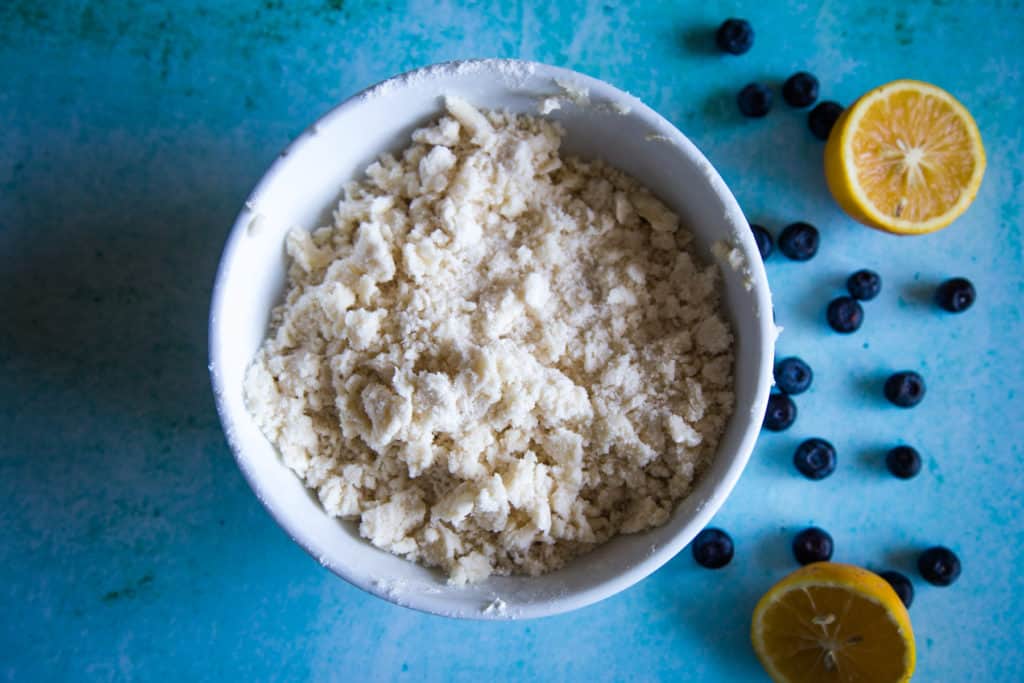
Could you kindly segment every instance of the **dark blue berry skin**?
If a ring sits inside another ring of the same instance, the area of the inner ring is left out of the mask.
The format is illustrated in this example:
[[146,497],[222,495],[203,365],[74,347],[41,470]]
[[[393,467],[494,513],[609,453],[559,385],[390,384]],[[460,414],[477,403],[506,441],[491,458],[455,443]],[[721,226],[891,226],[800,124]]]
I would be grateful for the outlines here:
[[863,310],[857,300],[851,297],[843,296],[835,299],[829,304],[826,314],[828,324],[837,332],[845,334],[851,333],[859,329],[863,321],[864,315]]
[[811,369],[802,359],[795,357],[790,357],[784,359],[777,364],[774,370],[774,377],[777,387],[783,392],[790,395],[796,395],[804,392],[810,387],[813,380],[813,373]]
[[743,88],[737,95],[737,103],[742,114],[747,117],[758,118],[766,116],[771,109],[773,97],[770,89],[765,85],[758,83],[750,83]]
[[894,405],[905,408],[911,408],[920,403],[926,392],[924,380],[918,373],[911,371],[903,371],[891,375],[886,381],[884,387],[884,395]]
[[750,225],[762,260],[766,260],[772,252],[774,248],[774,243],[770,233],[763,226],[755,224]]
[[909,479],[914,477],[920,472],[922,464],[920,456],[917,450],[909,446],[902,445],[893,448],[889,450],[886,456],[886,466],[892,475],[901,479]]
[[832,129],[844,109],[841,105],[833,101],[822,101],[811,110],[808,115],[808,126],[812,133],[820,140],[827,140]]
[[970,308],[976,298],[976,292],[972,283],[964,278],[953,278],[942,283],[936,291],[936,300],[940,307],[949,312],[956,313],[962,312]]
[[811,259],[817,253],[820,241],[820,234],[814,226],[804,222],[796,222],[787,226],[780,235],[778,245],[781,252],[791,260],[804,261]]
[[862,301],[869,301],[877,297],[880,292],[882,284],[880,276],[876,272],[866,269],[862,269],[850,275],[846,283],[848,291],[853,298]]
[[930,583],[936,586],[943,587],[949,586],[957,580],[961,573],[961,564],[959,559],[953,551],[945,547],[935,546],[924,551],[918,558],[918,568],[923,578]]
[[889,583],[902,601],[905,607],[909,608],[913,602],[914,596],[914,589],[910,579],[900,572],[892,571],[883,571],[878,574]]
[[819,89],[818,79],[813,75],[807,72],[802,71],[794,74],[785,81],[782,90],[783,99],[792,107],[801,108],[809,106],[817,100]]
[[837,457],[835,449],[829,442],[819,438],[812,438],[805,441],[798,446],[794,455],[794,464],[799,472],[809,479],[816,480],[824,479],[834,472],[837,462]]
[[834,545],[832,537],[825,531],[817,527],[810,527],[797,534],[792,543],[792,548],[795,559],[802,565],[806,565],[815,562],[829,561],[833,554]]
[[764,428],[775,432],[787,430],[794,422],[797,416],[797,410],[796,406],[790,398],[786,394],[778,393],[773,393],[769,397],[766,413],[763,424]]
[[752,26],[745,19],[731,18],[723,22],[717,30],[715,38],[717,46],[724,52],[735,55],[741,55],[750,50],[754,41],[754,32]]
[[734,554],[734,546],[731,537],[725,532],[717,528],[706,528],[699,533],[690,545],[694,559],[700,565],[709,569],[719,569],[729,564]]

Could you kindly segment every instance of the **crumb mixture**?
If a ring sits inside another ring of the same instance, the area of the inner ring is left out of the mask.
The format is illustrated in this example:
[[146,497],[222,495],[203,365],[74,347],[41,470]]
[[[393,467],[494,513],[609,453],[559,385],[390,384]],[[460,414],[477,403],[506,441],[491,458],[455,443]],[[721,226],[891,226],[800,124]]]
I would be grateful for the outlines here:
[[606,164],[559,156],[562,128],[544,118],[478,110],[463,100],[447,98],[445,116],[412,134],[412,144],[398,156],[384,155],[366,170],[365,178],[346,187],[330,226],[290,232],[285,246],[290,260],[286,300],[273,311],[270,334],[248,370],[244,390],[249,409],[288,465],[315,491],[328,514],[358,521],[359,532],[377,547],[446,572],[452,584],[480,581],[492,574],[544,573],[618,534],[639,532],[663,524],[712,456],[733,408],[733,336],[720,308],[718,268],[699,263],[678,217],[634,179]]

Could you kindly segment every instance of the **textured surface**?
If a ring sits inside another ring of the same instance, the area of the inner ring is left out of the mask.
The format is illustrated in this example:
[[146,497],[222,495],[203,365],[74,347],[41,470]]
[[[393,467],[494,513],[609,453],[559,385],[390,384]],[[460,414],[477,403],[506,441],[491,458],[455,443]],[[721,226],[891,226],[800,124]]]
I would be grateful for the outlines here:
[[[1019,441],[1024,427],[1021,297],[1024,292],[1020,166],[1024,11],[1019,2],[900,4],[876,1],[757,3],[547,3],[303,2],[154,4],[8,0],[0,5],[0,394],[0,676],[11,679],[314,678],[449,680],[471,678],[762,680],[746,634],[756,596],[795,565],[787,547],[794,531],[812,521],[833,533],[837,559],[914,575],[918,595],[911,612],[918,638],[920,681],[1012,681],[1024,665],[1018,560],[1024,540],[1024,458]],[[531,58],[582,70],[636,93],[687,133],[718,167],[751,218],[777,233],[789,220],[806,219],[822,228],[823,246],[814,261],[798,265],[773,255],[768,268],[783,333],[778,352],[802,355],[816,371],[815,387],[796,399],[801,415],[790,432],[764,435],[740,484],[715,521],[736,538],[737,558],[719,573],[700,570],[685,552],[634,589],[578,613],[530,623],[460,623],[413,613],[365,595],[326,572],[281,533],[244,484],[219,431],[206,375],[205,334],[209,291],[222,242],[242,200],[279,149],[317,115],[359,89],[403,69],[445,59],[489,55]],[[952,228],[931,236],[900,239],[855,226],[837,211],[824,188],[819,143],[805,130],[804,115],[781,104],[764,120],[742,121],[733,102],[735,90],[754,78],[777,84],[800,67],[819,75],[824,95],[848,104],[860,91],[897,77],[918,77],[949,89],[974,112],[989,152],[989,170],[976,203]],[[859,333],[841,338],[824,324],[824,307],[859,266],[877,269],[885,282]],[[965,573],[952,588],[934,589],[917,579],[912,560],[921,546],[944,543],[960,551]],[[829,438],[840,453],[837,474],[816,484],[797,477],[789,460],[796,442],[811,435]],[[880,397],[882,376],[903,368],[920,370],[928,382],[929,396],[912,412],[887,406]],[[728,15],[747,16],[758,32],[754,49],[742,58],[715,54],[710,30]],[[952,274],[973,278],[980,301],[963,316],[943,315],[929,302],[935,283]],[[900,439],[919,447],[927,463],[918,479],[901,482],[886,475],[881,454]]]

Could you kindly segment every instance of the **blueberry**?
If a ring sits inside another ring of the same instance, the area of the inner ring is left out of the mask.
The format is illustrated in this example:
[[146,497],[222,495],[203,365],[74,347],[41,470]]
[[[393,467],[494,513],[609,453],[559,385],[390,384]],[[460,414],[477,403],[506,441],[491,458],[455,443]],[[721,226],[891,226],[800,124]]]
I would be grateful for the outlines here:
[[797,410],[796,406],[790,398],[786,394],[778,393],[773,393],[769,397],[766,413],[763,424],[764,428],[776,432],[788,429],[795,421],[797,414]]
[[837,120],[842,113],[844,108],[834,101],[823,101],[818,104],[809,112],[808,119],[808,125],[812,133],[818,138],[822,140],[827,140],[832,129]]
[[916,406],[924,397],[926,390],[923,378],[918,373],[911,371],[903,371],[891,375],[886,381],[884,387],[884,396],[892,403],[900,407],[908,408]]
[[783,97],[790,106],[800,108],[806,107],[814,103],[818,97],[819,85],[818,78],[807,72],[801,71],[794,74],[785,81],[782,90]]
[[804,222],[794,222],[786,227],[779,236],[778,245],[781,252],[790,259],[798,261],[805,261],[811,259],[817,252],[820,240],[819,232],[814,226]]
[[833,539],[827,532],[817,527],[810,527],[797,534],[792,543],[792,548],[794,556],[801,565],[805,565],[815,562],[829,561],[833,554]]
[[692,554],[698,564],[709,569],[719,569],[729,564],[734,554],[734,546],[731,537],[725,532],[717,528],[706,528],[699,533],[691,544]]
[[850,275],[846,283],[848,291],[853,298],[863,301],[868,301],[877,297],[880,292],[882,284],[879,274],[873,271],[866,269],[861,269]]
[[752,47],[754,39],[754,32],[750,23],[743,19],[731,18],[722,23],[716,32],[716,44],[722,51],[735,55],[745,54]]
[[831,301],[828,307],[826,316],[829,325],[837,332],[847,334],[854,332],[862,325],[864,315],[862,307],[856,299],[846,296],[842,296]]
[[895,447],[888,451],[886,458],[886,468],[896,477],[902,479],[909,479],[915,477],[920,471],[922,465],[920,456],[917,450],[909,446],[902,445]]
[[943,546],[935,546],[924,551],[918,558],[918,568],[923,578],[933,585],[942,587],[949,586],[957,580],[961,572],[961,564],[959,559],[953,551]]
[[957,313],[967,310],[974,302],[976,298],[976,292],[972,283],[968,279],[958,277],[943,282],[937,289],[936,298],[940,307],[949,312]]
[[813,480],[819,480],[825,478],[834,472],[837,461],[836,449],[827,441],[819,438],[811,438],[800,444],[794,453],[794,463],[797,469],[806,477]]
[[813,373],[810,367],[801,359],[797,357],[790,357],[784,359],[777,364],[774,370],[774,377],[776,384],[781,391],[790,395],[794,395],[802,393],[810,387],[813,379]]
[[774,248],[774,243],[770,233],[763,226],[755,224],[750,224],[758,249],[763,260],[768,259]]
[[765,85],[758,83],[749,83],[738,93],[737,102],[740,110],[743,115],[747,117],[759,118],[767,115],[771,108],[773,98],[770,89]]
[[914,596],[914,589],[910,579],[900,572],[894,571],[884,571],[879,573],[879,576],[884,579],[890,584],[901,600],[905,607],[909,608],[913,602]]

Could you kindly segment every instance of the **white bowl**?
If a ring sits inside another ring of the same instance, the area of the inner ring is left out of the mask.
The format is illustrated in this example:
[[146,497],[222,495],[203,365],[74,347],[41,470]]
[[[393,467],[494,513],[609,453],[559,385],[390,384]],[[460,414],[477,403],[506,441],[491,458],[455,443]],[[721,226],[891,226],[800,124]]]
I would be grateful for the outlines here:
[[[356,586],[394,603],[445,616],[480,619],[531,618],[566,612],[604,599],[644,578],[678,553],[708,522],[732,490],[748,460],[761,426],[770,388],[775,334],[769,291],[761,259],[744,216],[724,182],[697,148],[665,119],[633,97],[604,82],[561,68],[513,60],[481,60],[435,65],[392,78],[342,103],[301,134],[270,167],[239,214],[226,244],[215,283],[210,320],[210,369],[219,415],[238,464],[257,496],[287,533],[323,565]],[[412,131],[442,112],[441,95],[458,95],[480,107],[534,113],[544,96],[562,96],[576,88],[589,91],[589,104],[568,102],[550,115],[566,127],[565,152],[603,159],[636,177],[682,216],[707,260],[712,260],[711,244],[726,239],[744,256],[739,270],[723,264],[724,300],[736,333],[735,409],[714,461],[666,525],[645,533],[619,536],[553,573],[538,577],[492,577],[482,584],[459,588],[448,587],[442,575],[378,549],[359,536],[355,524],[330,518],[262,435],[244,406],[242,388],[245,369],[266,335],[270,310],[282,297],[285,275],[284,236],[293,225],[309,229],[327,223],[343,184],[357,177],[382,151],[403,149]]]

